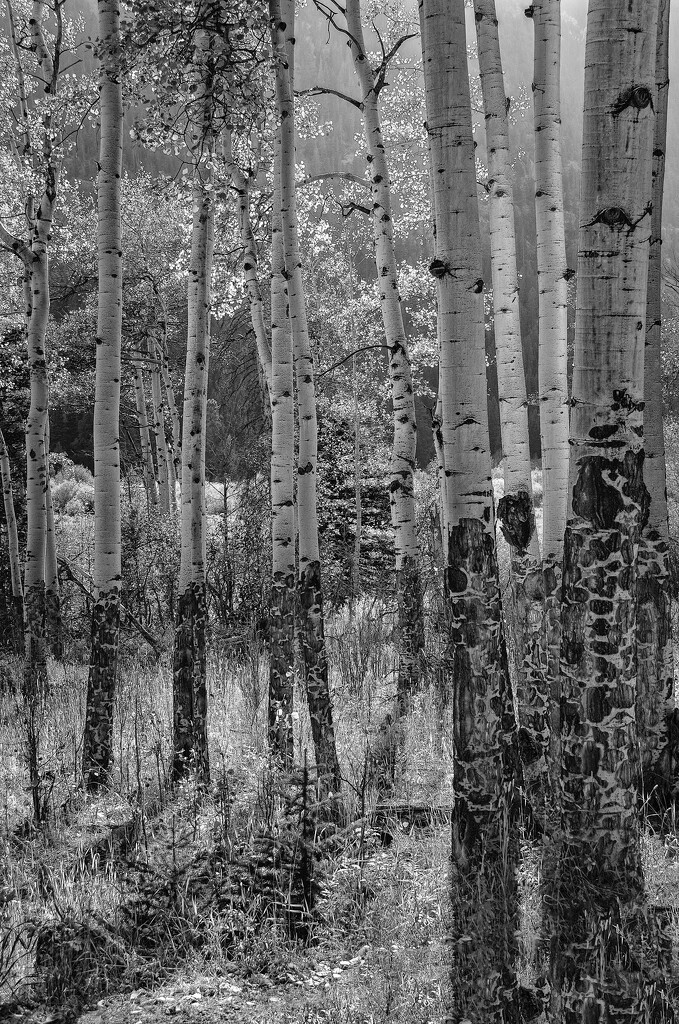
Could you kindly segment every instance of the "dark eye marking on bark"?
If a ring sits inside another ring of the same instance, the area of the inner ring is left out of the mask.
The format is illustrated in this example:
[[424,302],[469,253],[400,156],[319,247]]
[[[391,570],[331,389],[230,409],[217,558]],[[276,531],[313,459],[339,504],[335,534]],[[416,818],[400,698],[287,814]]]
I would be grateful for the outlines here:
[[652,95],[651,91],[645,86],[631,86],[622,92],[618,97],[613,108],[612,113],[613,117],[616,117],[624,111],[627,107],[631,106],[638,110],[642,110],[649,106],[654,110]]
[[440,259],[434,259],[429,266],[429,273],[435,278],[440,279],[451,273],[449,265]]
[[535,529],[535,522],[531,500],[527,491],[521,490],[516,493],[503,496],[499,501],[497,507],[497,515],[503,535],[512,548],[524,552],[527,548]]

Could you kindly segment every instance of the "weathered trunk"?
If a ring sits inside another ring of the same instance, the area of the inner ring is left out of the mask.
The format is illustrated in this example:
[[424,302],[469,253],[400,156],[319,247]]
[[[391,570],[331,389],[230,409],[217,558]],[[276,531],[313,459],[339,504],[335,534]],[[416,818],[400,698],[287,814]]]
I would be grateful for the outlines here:
[[270,0],[273,48],[276,61],[276,98],[281,148],[281,213],[290,317],[293,338],[299,431],[297,483],[299,558],[297,587],[299,626],[304,662],[304,674],[321,792],[340,792],[341,776],[336,750],[325,644],[316,496],[317,450],[317,423],[313,359],[310,346],[299,251],[294,172],[294,105],[291,66],[285,44],[294,40],[294,3],[284,0],[285,19],[282,17],[280,0]]
[[154,439],[156,452],[158,487],[158,497],[160,508],[164,515],[169,515],[171,508],[170,468],[171,463],[165,430],[164,415],[164,407],[159,365],[155,345],[153,338],[149,337],[147,343],[147,350],[151,363],[151,408],[152,414],[150,428]]
[[171,498],[172,512],[176,511],[177,499],[176,488],[177,482],[181,480],[181,428],[172,384],[170,379],[167,356],[167,325],[164,307],[161,302],[160,338],[156,342],[156,348],[165,399],[170,417],[171,429],[171,438],[169,444],[170,461],[168,465],[168,482]]
[[528,786],[542,791],[549,743],[549,687],[541,663],[542,638],[544,618],[544,587],[533,505],[528,424],[528,411],[521,334],[515,225],[507,98],[505,93],[495,0],[475,0],[474,7],[479,64],[485,116],[488,169],[489,209],[495,342],[504,474],[504,496],[498,504],[497,515],[511,551],[510,577],[518,666],[516,697],[519,717],[519,744]]
[[272,569],[269,722],[269,740],[272,751],[289,768],[293,763],[293,739],[292,726],[295,606],[294,437],[293,346],[288,314],[288,301],[284,257],[281,209],[280,147],[276,145],[274,160],[274,187],[272,227],[271,330],[271,362],[269,383],[272,423],[271,480],[272,532]]
[[653,207],[649,255],[644,376],[644,479],[650,498],[648,520],[641,533],[638,561],[637,624],[637,725],[641,755],[642,795],[647,804],[657,810],[667,809],[676,776],[677,740],[675,723],[674,680],[669,583],[669,539],[664,442],[662,417],[663,407],[661,380],[661,244],[664,174],[667,126],[669,27],[670,0],[660,0],[654,97],[655,117],[652,175],[652,199]]
[[639,756],[635,721],[637,556],[640,533],[648,518],[649,498],[643,479],[644,448],[643,429],[644,336],[651,209],[651,170],[655,50],[658,4],[642,0],[590,0],[587,31],[575,351],[570,432],[569,505],[564,545],[561,642],[563,830],[543,899],[551,930],[552,1014],[556,1020],[619,1022],[662,1018],[664,980],[660,975],[651,913],[645,904],[638,817]]
[[45,589],[45,627],[46,639],[52,656],[59,661],[63,656],[63,638],[60,589],[58,569],[56,535],[51,494],[51,479],[49,471],[49,424],[45,438],[45,446],[47,466],[46,489],[45,493],[46,509]]
[[95,547],[94,578],[95,602],[92,613],[92,635],[83,748],[83,772],[87,789],[95,790],[109,781],[113,760],[113,714],[117,669],[120,614],[121,563],[120,461],[119,436],[122,310],[122,243],[120,182],[122,173],[123,121],[122,84],[120,62],[119,0],[99,0],[100,78],[100,113],[101,129],[98,181],[98,302],[94,431],[95,479]]
[[569,272],[566,261],[562,174],[560,81],[561,67],[561,0],[537,0],[530,8],[534,25],[534,123],[539,332],[538,380],[542,461],[543,506],[542,554],[545,596],[545,628],[543,668],[552,691],[551,710],[551,764],[560,762],[559,735],[559,708],[560,592],[568,483],[568,440],[569,418],[567,370],[567,305]]
[[379,81],[370,66],[363,35],[360,0],[347,0],[346,15],[351,50],[361,94],[361,107],[371,185],[372,219],[380,303],[386,340],[389,350],[389,366],[394,432],[389,489],[392,526],[394,533],[398,614],[398,665],[397,694],[400,711],[406,711],[411,696],[420,685],[422,651],[424,647],[424,623],[422,587],[419,569],[414,489],[414,477],[416,453],[416,420],[410,361],[401,307],[394,245],[390,177],[379,112]]
[[12,607],[13,615],[12,632],[17,653],[23,653],[24,648],[23,635],[23,590],[18,532],[13,493],[9,455],[4,437],[0,429],[0,474],[2,482],[4,508],[8,539],[8,551],[12,592]]
[[449,626],[447,670],[453,701],[455,807],[452,826],[451,989],[453,1019],[480,1023],[518,1020],[518,989],[515,971],[518,912],[516,878],[518,843],[509,820],[518,762],[517,735],[502,627],[501,601],[495,549],[494,516],[487,413],[481,253],[466,47],[464,0],[424,0],[420,7],[428,133],[432,171],[437,249],[430,268],[438,283],[439,386],[444,473],[450,485],[443,489],[446,563],[445,584]]
[[210,336],[210,289],[214,234],[214,212],[212,196],[212,172],[199,163],[194,165],[193,188],[193,222],[188,297],[188,330],[183,417],[181,511],[181,555],[173,675],[174,754],[173,776],[176,782],[192,771],[204,783],[209,781],[205,639],[206,617],[205,546],[205,475],[204,452],[207,382]]

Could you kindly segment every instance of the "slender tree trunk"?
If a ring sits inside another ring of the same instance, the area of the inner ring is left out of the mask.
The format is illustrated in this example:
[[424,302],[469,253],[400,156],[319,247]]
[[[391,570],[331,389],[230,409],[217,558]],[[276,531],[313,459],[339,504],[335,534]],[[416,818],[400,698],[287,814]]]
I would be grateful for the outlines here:
[[475,0],[474,5],[479,64],[484,107],[487,145],[492,284],[504,476],[504,495],[498,504],[497,514],[511,551],[511,586],[519,661],[517,688],[520,749],[529,788],[543,789],[549,740],[550,715],[548,683],[540,665],[544,616],[544,591],[540,553],[533,508],[526,388],[522,349],[514,209],[507,99],[505,93],[495,0]]
[[445,574],[449,621],[448,670],[452,688],[455,800],[452,828],[451,883],[452,1019],[480,1024],[519,1020],[515,966],[518,913],[516,875],[518,846],[510,820],[518,757],[517,735],[502,627],[501,601],[495,548],[494,517],[487,411],[481,253],[466,46],[464,0],[424,0],[420,7],[427,114],[436,230],[436,252],[430,268],[437,280],[442,449],[446,476],[455,485],[444,488]]
[[570,432],[569,506],[564,546],[561,659],[564,829],[543,903],[551,919],[551,956],[552,1014],[556,1021],[592,1021],[662,1020],[665,983],[658,968],[657,938],[645,899],[639,840],[638,806],[639,758],[635,721],[637,556],[640,533],[648,518],[649,496],[643,480],[644,448],[643,423],[644,337],[651,211],[651,166],[654,124],[653,98],[658,3],[641,0],[591,0],[588,13],[575,351]]
[[122,241],[120,183],[122,173],[123,127],[122,83],[120,61],[120,0],[99,0],[100,78],[100,151],[97,187],[98,207],[98,302],[94,431],[95,473],[95,548],[94,579],[95,602],[92,615],[92,641],[87,694],[83,755],[83,771],[87,788],[94,791],[109,781],[113,760],[113,710],[116,684],[120,615],[121,564],[120,456],[119,430],[122,311]]
[[667,121],[670,0],[660,0],[656,61],[656,83],[654,95],[655,119],[652,174],[652,198],[653,208],[649,256],[644,377],[644,479],[650,498],[648,521],[642,530],[638,555],[637,636],[638,677],[637,684],[637,720],[641,757],[643,798],[657,810],[668,807],[676,774],[677,742],[675,721],[674,680],[669,583],[669,534],[666,489],[666,472],[662,416],[661,359],[661,238]]
[[135,394],[138,425],[139,429],[143,474],[147,498],[151,505],[158,506],[158,491],[152,451],[142,365],[140,362],[135,362]]
[[4,509],[8,536],[8,550],[12,591],[12,606],[14,619],[12,632],[15,638],[16,648],[19,653],[23,653],[23,590],[18,532],[13,493],[9,455],[4,437],[0,429],[0,474],[2,482]]
[[409,355],[401,308],[393,236],[393,224],[389,170],[380,122],[379,99],[380,84],[369,63],[363,35],[360,0],[347,0],[346,16],[352,54],[361,92],[363,122],[371,184],[372,212],[379,294],[386,341],[389,348],[389,365],[394,431],[389,490],[392,525],[394,532],[398,611],[398,650],[399,658],[397,692],[400,712],[406,712],[411,694],[420,686],[421,654],[424,647],[424,619],[415,512],[414,477],[416,454],[416,416]]
[[238,166],[232,152],[230,132],[226,131],[225,140],[225,153],[227,168],[238,198],[238,210],[239,226],[244,259],[243,268],[250,309],[251,321],[256,341],[259,360],[269,393],[271,388],[272,362],[271,348],[265,322],[264,307],[258,272],[259,257],[250,218],[250,183]]
[[174,393],[170,379],[167,361],[167,327],[163,314],[163,321],[161,325],[162,335],[156,346],[163,389],[170,417],[171,429],[171,440],[169,444],[170,461],[168,465],[168,479],[171,499],[171,509],[174,514],[176,510],[177,501],[176,484],[181,481],[181,428]]
[[49,469],[49,422],[45,437],[45,446],[47,466],[47,472],[45,498],[46,502],[46,545],[45,568],[45,625],[46,637],[52,656],[59,661],[63,656],[63,644],[60,589],[58,570],[56,535],[51,492],[51,479]]
[[534,111],[536,211],[539,328],[538,380],[542,461],[543,509],[542,550],[545,596],[545,638],[544,669],[552,691],[551,710],[551,765],[560,763],[559,699],[560,593],[568,485],[568,430],[569,426],[567,368],[567,305],[569,272],[566,262],[562,172],[560,80],[561,68],[561,0],[537,0],[525,13],[531,12],[534,25]]
[[304,662],[304,671],[320,789],[324,792],[341,790],[341,777],[336,750],[325,640],[316,497],[317,451],[317,423],[313,359],[310,346],[298,240],[295,189],[294,99],[291,72],[292,60],[287,57],[286,40],[291,44],[294,38],[294,3],[284,0],[284,18],[281,13],[281,0],[270,0],[272,42],[276,64],[276,95],[281,151],[281,212],[290,316],[293,340],[299,424],[299,438],[297,484],[299,542],[299,572],[297,586],[299,622]]
[[[361,445],[361,420],[358,391],[357,368],[356,355],[352,361],[353,415],[354,425],[354,491],[355,523],[354,546],[352,565],[352,602],[356,601],[360,595],[361,572],[360,567],[362,531],[362,468]],[[356,347],[354,322],[352,316],[352,348]]]
[[281,182],[280,147],[276,144],[274,160],[274,188],[272,226],[271,338],[271,361],[269,390],[272,420],[271,483],[272,529],[272,570],[269,716],[269,740],[272,751],[288,768],[293,764],[293,734],[292,730],[295,605],[294,438],[293,345],[289,320],[281,212]]
[[174,754],[173,776],[176,782],[193,770],[201,782],[209,782],[209,766],[207,729],[206,634],[207,614],[205,568],[205,475],[204,452],[207,382],[210,338],[211,273],[214,242],[214,211],[212,197],[212,171],[198,163],[194,165],[193,188],[193,225],[188,300],[188,338],[185,379],[182,448],[181,555],[173,672]]
[[154,437],[158,470],[158,486],[159,502],[162,513],[169,516],[172,506],[172,497],[170,479],[170,470],[171,462],[165,430],[164,409],[159,363],[155,343],[151,336],[147,341],[147,349],[151,362],[152,399],[151,403],[152,413],[151,429]]

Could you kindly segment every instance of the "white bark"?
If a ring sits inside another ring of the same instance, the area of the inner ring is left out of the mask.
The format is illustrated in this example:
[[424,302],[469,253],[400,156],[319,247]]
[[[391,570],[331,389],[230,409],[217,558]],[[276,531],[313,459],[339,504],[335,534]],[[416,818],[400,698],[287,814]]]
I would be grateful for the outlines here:
[[9,454],[3,434],[0,429],[0,474],[2,482],[4,510],[8,536],[8,548],[12,594],[16,602],[23,604],[23,588],[21,572],[21,563],[17,524],[15,511]]
[[170,456],[165,430],[164,411],[164,405],[158,355],[155,342],[152,336],[148,340],[147,350],[151,361],[152,400],[151,404],[152,412],[151,429],[154,437],[158,470],[158,483],[159,501],[162,512],[168,516],[173,510],[172,460]]
[[135,395],[137,418],[140,440],[143,477],[148,501],[155,507],[158,503],[158,490],[151,446],[150,431],[143,375],[143,366],[139,360],[135,360],[134,366],[135,374]]

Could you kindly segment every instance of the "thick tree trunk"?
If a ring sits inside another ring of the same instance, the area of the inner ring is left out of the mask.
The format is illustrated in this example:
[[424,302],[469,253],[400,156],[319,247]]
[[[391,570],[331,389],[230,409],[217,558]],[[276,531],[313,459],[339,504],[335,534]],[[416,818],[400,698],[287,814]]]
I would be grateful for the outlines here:
[[269,382],[272,423],[271,480],[272,535],[272,568],[269,721],[269,739],[271,750],[289,768],[293,763],[293,736],[292,729],[295,605],[294,441],[293,346],[289,320],[281,212],[280,146],[276,145],[274,161],[274,189],[272,227],[271,331],[271,362]]
[[214,211],[212,197],[212,171],[195,164],[193,181],[193,221],[188,303],[188,337],[185,378],[182,445],[181,556],[173,674],[174,758],[173,775],[176,782],[192,771],[203,784],[209,781],[205,636],[207,614],[205,572],[205,473],[204,454],[207,382],[210,336],[211,273],[214,242]]
[[552,691],[551,710],[551,762],[554,766],[560,762],[559,734],[559,707],[560,593],[568,483],[568,439],[569,419],[567,371],[567,305],[569,272],[566,261],[561,148],[560,58],[561,48],[561,0],[536,0],[526,13],[532,12],[534,27],[534,122],[539,331],[538,380],[542,461],[543,507],[542,551],[545,597],[545,644],[543,668]]
[[94,575],[95,602],[92,615],[92,641],[87,693],[83,756],[83,772],[87,789],[95,790],[109,781],[113,758],[113,714],[117,669],[120,614],[121,556],[120,468],[119,427],[122,308],[122,246],[120,184],[122,171],[123,123],[122,85],[120,63],[119,0],[99,0],[100,78],[100,108],[101,132],[98,181],[98,304],[94,430],[95,476],[95,552]]
[[453,699],[455,807],[452,828],[451,990],[453,1019],[477,1024],[518,1020],[518,989],[515,971],[518,912],[516,878],[518,845],[510,820],[518,758],[517,735],[502,627],[501,602],[495,549],[494,516],[487,411],[481,253],[466,48],[464,0],[424,0],[420,7],[428,130],[432,171],[437,249],[430,268],[437,280],[440,357],[441,440],[445,475],[450,485],[443,489],[446,563],[445,576],[449,622],[448,673]]
[[639,755],[635,722],[637,555],[640,533],[648,518],[649,498],[643,479],[644,448],[643,423],[644,335],[651,209],[651,169],[655,51],[658,4],[642,0],[590,0],[587,32],[575,352],[570,437],[569,505],[564,547],[561,656],[564,829],[545,890],[544,907],[550,917],[552,1012],[555,1020],[616,1022],[662,1018],[665,982],[660,975],[652,917],[645,903],[638,820]]
[[637,626],[637,724],[641,754],[642,794],[647,805],[659,810],[668,808],[676,775],[677,741],[675,721],[674,680],[669,583],[669,534],[666,489],[666,472],[662,416],[661,359],[661,238],[667,121],[668,86],[669,20],[670,0],[660,0],[656,59],[655,118],[652,176],[652,198],[653,208],[649,256],[644,377],[644,479],[650,498],[648,520],[641,533],[638,561]]
[[379,112],[379,85],[368,58],[363,35],[360,0],[347,0],[346,17],[352,55],[361,93],[361,106],[371,184],[372,214],[379,295],[386,340],[389,350],[389,365],[394,431],[389,490],[392,526],[394,533],[398,614],[398,668],[397,691],[399,710],[407,711],[410,697],[420,686],[421,656],[424,646],[424,623],[422,587],[419,569],[414,489],[414,477],[416,453],[416,420],[410,361],[400,301],[397,269],[394,248],[390,177]]
[[9,455],[4,437],[0,429],[0,474],[2,482],[4,508],[8,539],[8,551],[12,592],[12,605],[13,615],[12,632],[17,652],[22,654],[24,649],[23,626],[23,589],[20,551],[16,516],[14,502]]
[[276,94],[281,150],[281,212],[290,316],[293,340],[299,426],[297,486],[299,545],[299,565],[297,587],[299,625],[304,661],[304,671],[320,789],[322,793],[341,790],[341,777],[336,750],[325,643],[316,497],[317,449],[317,423],[313,361],[308,332],[297,229],[294,166],[294,104],[291,71],[292,60],[288,60],[286,44],[294,39],[294,3],[284,0],[285,14],[283,19],[279,0],[270,0],[272,42],[276,63]]
[[484,106],[489,180],[489,207],[495,340],[504,474],[504,494],[496,511],[511,551],[510,579],[516,632],[515,643],[519,658],[516,698],[519,716],[519,741],[528,787],[543,790],[550,731],[549,687],[541,662],[542,637],[544,620],[544,590],[540,553],[533,508],[527,400],[521,334],[514,209],[507,99],[505,93],[495,0],[475,0],[474,7],[479,64]]

